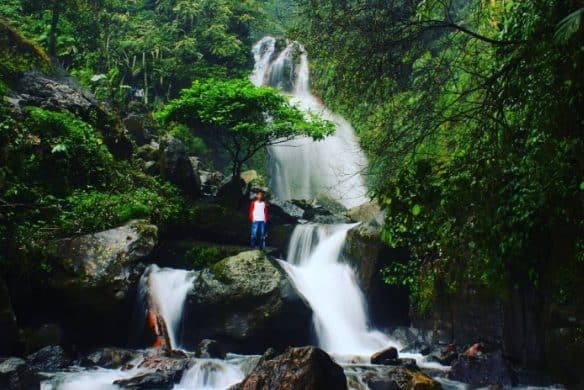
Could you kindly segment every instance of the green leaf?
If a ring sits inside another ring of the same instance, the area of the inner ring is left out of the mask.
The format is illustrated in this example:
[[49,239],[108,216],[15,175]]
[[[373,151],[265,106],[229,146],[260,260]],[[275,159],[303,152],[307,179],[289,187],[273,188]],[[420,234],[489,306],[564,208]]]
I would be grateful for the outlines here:
[[416,216],[420,214],[422,208],[421,205],[417,204],[416,204],[412,207],[411,211],[414,216]]
[[64,144],[58,144],[54,146],[51,151],[52,154],[61,153],[66,153],[67,151],[67,146]]

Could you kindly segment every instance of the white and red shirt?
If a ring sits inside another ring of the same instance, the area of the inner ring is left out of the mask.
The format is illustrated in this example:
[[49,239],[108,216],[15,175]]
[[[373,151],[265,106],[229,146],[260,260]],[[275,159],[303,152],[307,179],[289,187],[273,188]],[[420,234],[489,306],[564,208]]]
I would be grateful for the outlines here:
[[261,201],[255,200],[250,203],[249,212],[249,219],[253,222],[268,222],[268,207],[266,201]]

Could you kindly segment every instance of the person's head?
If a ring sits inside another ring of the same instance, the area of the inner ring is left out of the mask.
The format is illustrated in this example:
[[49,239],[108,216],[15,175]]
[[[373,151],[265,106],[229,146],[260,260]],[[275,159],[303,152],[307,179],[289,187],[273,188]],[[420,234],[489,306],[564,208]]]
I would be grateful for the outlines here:
[[264,199],[264,195],[263,191],[258,191],[256,194],[256,200],[261,201],[265,200]]

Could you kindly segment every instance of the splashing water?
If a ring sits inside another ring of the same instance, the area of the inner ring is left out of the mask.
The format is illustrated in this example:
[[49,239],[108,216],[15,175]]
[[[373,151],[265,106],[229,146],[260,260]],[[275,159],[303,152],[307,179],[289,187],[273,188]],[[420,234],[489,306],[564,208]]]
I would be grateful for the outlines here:
[[353,128],[344,118],[328,110],[310,91],[309,63],[306,51],[298,42],[291,42],[276,56],[276,39],[272,37],[265,37],[254,46],[252,51],[256,60],[254,70],[250,78],[255,85],[269,85],[280,89],[291,96],[291,102],[304,112],[320,114],[323,118],[332,121],[336,126],[335,134],[322,141],[314,141],[308,138],[299,138],[267,148],[270,158],[270,186],[277,197],[283,200],[296,199],[312,199],[321,194],[328,194],[348,208],[367,202],[365,185],[361,172],[367,167],[367,161],[360,147]]
[[368,325],[366,306],[363,295],[358,286],[353,269],[348,265],[339,261],[347,232],[353,225],[298,225],[295,230],[290,245],[287,262],[282,263],[296,287],[309,303],[314,313],[314,323],[320,347],[331,353],[338,355],[369,355],[391,345],[400,346],[379,331],[371,329]]
[[198,359],[194,365],[189,370],[184,373],[180,383],[174,387],[174,390],[190,390],[194,389],[201,390],[214,390],[225,389],[243,380],[245,376],[241,369],[237,366],[221,360],[211,359]]
[[179,347],[179,341],[177,338],[177,333],[180,327],[183,312],[183,308],[188,292],[192,288],[194,279],[193,273],[188,271],[168,268],[160,268],[153,264],[145,273],[146,279],[142,278],[140,288],[142,295],[146,293],[150,294],[165,321],[171,344],[173,348]]

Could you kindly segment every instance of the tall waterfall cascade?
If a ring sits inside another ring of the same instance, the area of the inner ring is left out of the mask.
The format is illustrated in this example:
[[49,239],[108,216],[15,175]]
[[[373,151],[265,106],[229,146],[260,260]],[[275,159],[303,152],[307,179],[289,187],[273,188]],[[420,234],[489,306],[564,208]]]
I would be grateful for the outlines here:
[[348,208],[365,203],[367,193],[362,174],[367,165],[367,161],[361,149],[353,128],[345,119],[327,109],[310,91],[310,81],[308,56],[304,48],[297,42],[289,42],[285,48],[278,53],[278,40],[273,37],[264,37],[252,49],[255,60],[255,66],[250,78],[255,85],[267,85],[275,87],[291,97],[292,103],[306,113],[315,113],[337,125],[335,133],[324,140],[316,142],[308,138],[299,138],[285,142],[269,148],[270,162],[270,187],[280,200],[298,199],[313,199],[321,195],[332,197]]

